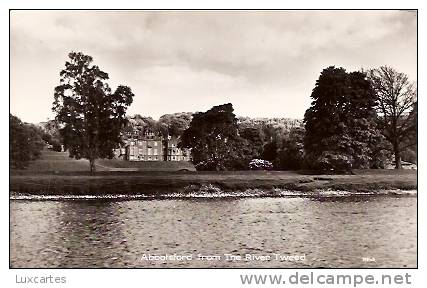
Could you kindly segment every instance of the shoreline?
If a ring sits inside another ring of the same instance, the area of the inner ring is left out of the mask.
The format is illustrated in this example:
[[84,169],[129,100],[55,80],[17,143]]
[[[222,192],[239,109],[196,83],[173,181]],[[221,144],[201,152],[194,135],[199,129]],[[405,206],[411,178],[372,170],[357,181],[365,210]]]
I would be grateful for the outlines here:
[[234,172],[181,172],[169,173],[165,172],[155,173],[98,173],[91,175],[76,173],[59,174],[51,173],[26,173],[10,174],[10,187],[11,195],[58,196],[92,196],[101,197],[107,195],[117,196],[124,195],[131,197],[171,197],[175,195],[200,197],[204,195],[227,195],[231,197],[249,195],[253,197],[272,197],[317,195],[326,191],[349,193],[353,195],[364,194],[382,194],[386,191],[417,191],[417,171],[392,171],[371,171],[353,175],[313,175],[299,174],[295,172],[236,171]]
[[132,195],[119,194],[89,195],[44,195],[24,194],[16,193],[12,191],[9,200],[16,201],[71,201],[94,200],[128,201],[137,200],[177,200],[200,199],[230,199],[253,198],[310,198],[319,199],[353,197],[373,197],[377,196],[398,197],[417,197],[417,190],[382,190],[369,193],[365,192],[331,191],[333,190],[309,192],[311,193],[304,192],[279,190],[275,189],[274,191],[239,191],[232,193],[226,193],[222,192],[216,193],[193,193],[187,194],[173,193],[169,193],[153,195],[138,194]]

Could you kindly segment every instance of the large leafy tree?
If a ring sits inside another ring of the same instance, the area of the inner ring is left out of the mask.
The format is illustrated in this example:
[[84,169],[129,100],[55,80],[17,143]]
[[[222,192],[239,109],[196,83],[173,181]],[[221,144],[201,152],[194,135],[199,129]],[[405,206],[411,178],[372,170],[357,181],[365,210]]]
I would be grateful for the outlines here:
[[401,169],[401,155],[409,148],[414,148],[416,144],[416,132],[417,118],[416,99],[417,97],[415,84],[409,80],[408,76],[399,72],[392,68],[387,66],[383,66],[377,69],[373,69],[369,71],[368,75],[377,96],[377,109],[379,126],[385,137],[391,144],[395,160],[395,165],[396,169]]
[[108,75],[97,66],[92,64],[93,58],[80,52],[71,52],[63,70],[60,73],[60,85],[55,88],[54,101],[52,110],[56,113],[56,120],[62,125],[61,132],[65,148],[69,150],[70,157],[78,159],[85,158],[90,161],[90,171],[95,171],[95,160],[99,158],[113,158],[113,150],[121,143],[120,132],[126,123],[126,109],[132,102],[134,95],[129,87],[120,85],[113,93],[106,81],[109,79]]
[[327,169],[350,170],[356,168],[366,168],[370,167],[374,158],[374,149],[381,140],[381,136],[376,126],[375,94],[365,74],[361,72],[354,72],[348,73],[342,68],[332,66],[323,70],[311,94],[313,101],[310,108],[306,111],[304,119],[306,132],[304,140],[304,144],[307,160],[314,168]]
[[205,112],[200,112],[194,114],[189,128],[184,131],[180,145],[182,147],[191,148],[193,162],[198,170],[233,170],[241,155],[243,140],[238,134],[237,120],[233,111],[232,103],[216,106]]

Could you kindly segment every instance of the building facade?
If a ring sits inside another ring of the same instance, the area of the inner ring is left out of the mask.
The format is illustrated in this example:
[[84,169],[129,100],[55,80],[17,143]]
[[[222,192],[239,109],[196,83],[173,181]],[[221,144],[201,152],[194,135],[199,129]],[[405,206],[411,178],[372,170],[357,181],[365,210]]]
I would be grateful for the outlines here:
[[190,161],[190,150],[178,148],[179,139],[175,137],[170,137],[164,138],[151,132],[144,133],[136,132],[128,132],[123,136],[123,146],[114,150],[115,158],[130,161]]
[[169,136],[167,140],[164,141],[165,153],[165,160],[168,161],[190,161],[190,150],[185,148],[178,148],[179,140],[178,138]]

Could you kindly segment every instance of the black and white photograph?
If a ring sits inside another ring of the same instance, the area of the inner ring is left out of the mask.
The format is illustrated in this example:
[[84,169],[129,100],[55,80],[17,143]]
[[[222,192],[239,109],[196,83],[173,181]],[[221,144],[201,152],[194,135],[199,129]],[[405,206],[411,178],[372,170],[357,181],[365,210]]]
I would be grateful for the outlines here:
[[[29,10],[11,9],[9,13],[9,57],[10,61],[9,132],[9,268],[289,268],[418,268],[418,10]],[[28,281],[16,276],[16,284]]]

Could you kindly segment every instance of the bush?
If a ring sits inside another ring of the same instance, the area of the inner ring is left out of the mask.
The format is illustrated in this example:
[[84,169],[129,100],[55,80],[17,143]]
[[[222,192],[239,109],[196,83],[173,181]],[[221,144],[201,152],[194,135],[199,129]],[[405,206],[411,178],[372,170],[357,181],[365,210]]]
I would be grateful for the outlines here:
[[266,160],[258,159],[254,159],[250,161],[249,165],[249,169],[252,170],[267,170],[269,171],[273,169],[273,165],[272,162]]

